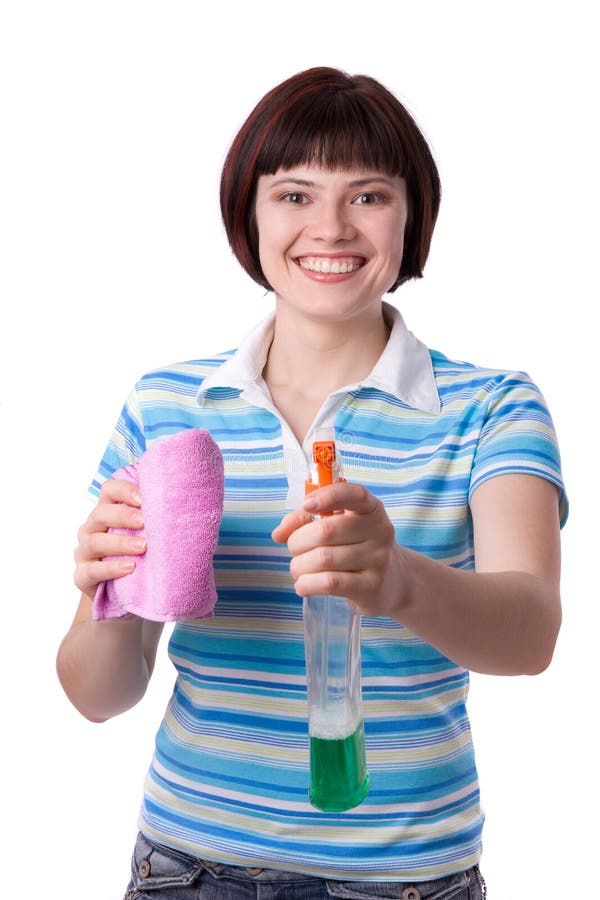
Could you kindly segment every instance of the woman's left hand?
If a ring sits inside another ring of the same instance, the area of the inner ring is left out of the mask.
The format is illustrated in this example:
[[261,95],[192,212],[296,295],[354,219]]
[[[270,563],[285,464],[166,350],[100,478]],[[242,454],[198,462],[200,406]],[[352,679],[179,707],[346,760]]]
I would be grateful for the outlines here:
[[[274,541],[287,544],[292,557],[291,570],[297,595],[304,596],[329,594],[344,597],[357,605],[362,613],[371,616],[387,616],[397,608],[405,579],[401,548],[396,544],[394,528],[381,501],[360,485],[343,481],[311,492],[300,510],[287,514],[271,535]],[[339,514],[318,518],[311,518],[332,510],[344,510]]]

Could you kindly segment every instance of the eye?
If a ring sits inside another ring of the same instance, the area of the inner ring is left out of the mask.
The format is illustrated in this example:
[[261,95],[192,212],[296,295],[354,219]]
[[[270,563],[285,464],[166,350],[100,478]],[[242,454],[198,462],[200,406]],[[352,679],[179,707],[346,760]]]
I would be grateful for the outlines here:
[[280,197],[280,200],[295,205],[303,205],[309,202],[308,197],[304,194],[300,192],[288,192]]
[[356,197],[352,202],[357,205],[377,205],[383,203],[385,199],[381,193],[375,192],[364,192]]

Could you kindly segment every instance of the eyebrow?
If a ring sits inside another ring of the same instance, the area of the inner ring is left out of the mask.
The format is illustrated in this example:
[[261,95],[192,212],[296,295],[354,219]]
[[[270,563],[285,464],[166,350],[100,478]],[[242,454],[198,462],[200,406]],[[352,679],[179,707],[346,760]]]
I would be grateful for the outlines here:
[[[371,176],[354,180],[348,183],[348,187],[362,187],[374,183],[384,183],[392,187],[396,186],[395,182],[391,179],[384,176]],[[285,177],[271,183],[270,187],[274,187],[285,184],[293,184],[308,187],[313,187],[317,184],[315,182],[303,179],[290,177],[290,178]]]

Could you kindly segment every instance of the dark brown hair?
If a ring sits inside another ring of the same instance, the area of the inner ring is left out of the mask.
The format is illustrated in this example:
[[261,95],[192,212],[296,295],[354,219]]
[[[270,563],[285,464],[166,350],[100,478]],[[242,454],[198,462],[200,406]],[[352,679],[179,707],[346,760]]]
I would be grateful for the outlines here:
[[412,117],[396,97],[374,79],[363,75],[352,76],[333,68],[317,67],[296,74],[268,92],[257,105],[236,136],[225,161],[221,181],[221,210],[229,242],[240,263],[255,281],[271,290],[260,265],[257,227],[254,212],[257,180],[261,176],[307,164],[314,164],[330,170],[358,168],[405,178],[407,187],[408,215],[401,268],[390,293],[408,279],[422,277],[440,202],[440,185],[438,171],[427,143]]

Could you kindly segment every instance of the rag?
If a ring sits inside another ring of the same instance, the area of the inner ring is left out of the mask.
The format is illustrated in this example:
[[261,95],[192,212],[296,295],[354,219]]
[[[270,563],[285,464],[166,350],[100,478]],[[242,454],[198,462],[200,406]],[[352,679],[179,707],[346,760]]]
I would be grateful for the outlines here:
[[110,532],[144,537],[147,542],[146,553],[134,557],[137,566],[130,574],[98,584],[93,604],[92,617],[99,620],[133,614],[149,620],[164,622],[213,616],[217,597],[212,560],[216,549],[223,508],[224,486],[223,461],[219,448],[207,431],[191,428],[154,442],[136,462],[116,471],[112,477],[132,482],[139,487],[144,528],[139,530],[110,528]]

